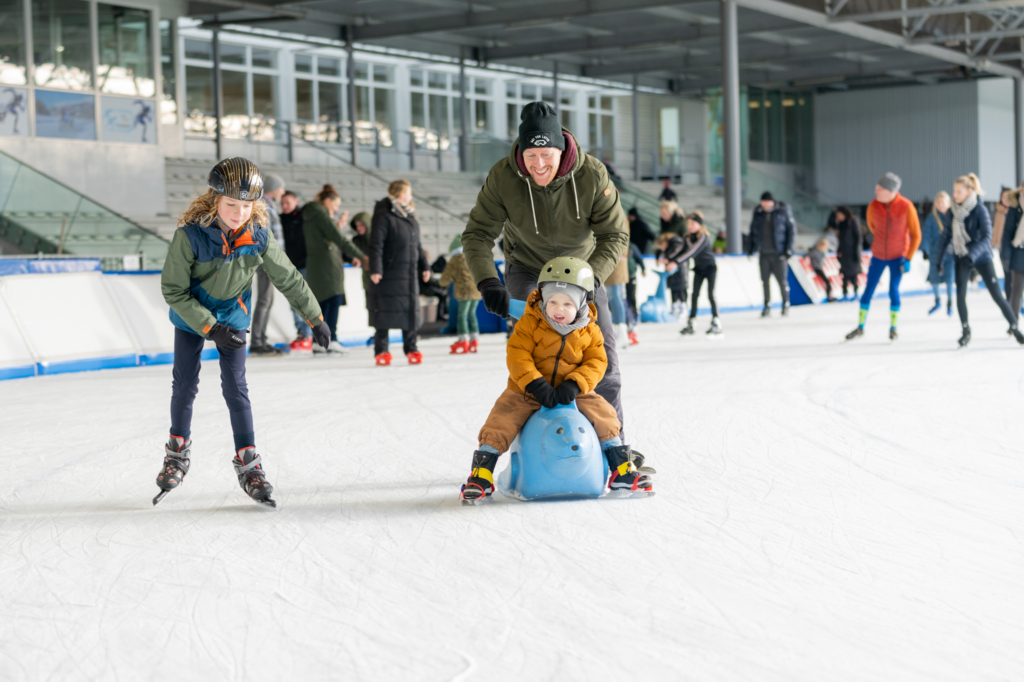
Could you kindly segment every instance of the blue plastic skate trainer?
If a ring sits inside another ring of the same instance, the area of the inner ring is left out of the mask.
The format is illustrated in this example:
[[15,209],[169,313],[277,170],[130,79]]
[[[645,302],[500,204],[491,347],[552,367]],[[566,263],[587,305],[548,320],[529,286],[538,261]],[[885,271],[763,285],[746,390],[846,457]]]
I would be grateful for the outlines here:
[[578,411],[574,401],[571,405],[543,408],[532,415],[511,445],[509,466],[500,473],[497,480],[497,489],[504,495],[524,500],[596,498],[604,494],[609,474],[609,469],[593,425]]
[[663,323],[676,321],[675,316],[671,315],[669,306],[666,300],[666,280],[672,273],[657,271],[660,279],[656,293],[650,296],[647,301],[640,306],[640,321],[646,323]]

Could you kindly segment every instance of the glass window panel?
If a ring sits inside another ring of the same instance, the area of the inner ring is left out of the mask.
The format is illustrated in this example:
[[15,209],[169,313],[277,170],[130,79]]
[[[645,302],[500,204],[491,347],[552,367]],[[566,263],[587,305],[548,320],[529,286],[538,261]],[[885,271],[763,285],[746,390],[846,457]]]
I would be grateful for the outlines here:
[[424,83],[423,76],[423,71],[419,69],[411,69],[410,72],[410,85],[416,87],[422,87]]
[[595,114],[588,114],[588,139],[591,147],[595,148],[599,146],[598,125],[598,116]]
[[600,106],[602,110],[612,110],[613,106],[612,102],[612,98],[608,96],[602,96],[600,99]]
[[273,69],[277,69],[277,58],[278,52],[275,50],[253,47],[251,53],[252,66],[258,68]]
[[519,107],[515,104],[507,104],[507,135],[511,138],[518,136],[519,114]]
[[765,99],[768,148],[768,162],[783,163],[783,152],[782,141],[783,137],[782,114],[782,97],[779,91],[769,91]]
[[378,64],[374,64],[372,72],[374,82],[383,83],[391,83],[393,78],[393,70],[390,66]]
[[596,107],[596,97],[594,96],[588,96],[588,108],[593,109],[597,108]]
[[474,100],[474,130],[478,133],[486,133],[490,131],[491,127],[491,103],[485,100]]
[[445,90],[448,86],[448,74],[439,72],[430,71],[427,72],[428,78],[428,88],[437,89]]
[[445,95],[439,95],[431,94],[429,97],[429,119],[431,129],[438,132],[441,137],[449,137],[450,133],[449,115],[448,111],[449,97]]
[[317,83],[317,87],[319,99],[319,120],[323,122],[338,122],[343,120],[342,111],[342,87],[340,83],[323,81]]
[[321,56],[317,56],[317,70],[320,75],[338,77],[341,75],[341,63],[339,59]]
[[35,85],[72,90],[88,89],[93,87],[91,34],[89,26],[89,5],[85,2],[68,2],[64,0],[32,0],[33,46],[33,59],[35,66]]
[[555,97],[554,90],[553,86],[544,86],[541,90],[541,97],[542,101],[549,103],[554,104]]
[[356,91],[357,107],[356,105],[357,122],[362,122],[369,123],[371,119],[370,106],[369,87],[365,86],[357,86]]
[[814,134],[813,111],[813,95],[809,94],[805,94],[798,102],[801,114],[800,125],[800,148],[801,163],[806,166],[814,166]]
[[380,141],[382,146],[391,146],[392,142],[392,138],[391,131],[393,127],[394,105],[394,91],[386,88],[374,88],[374,121],[380,136]]
[[571,119],[572,115],[570,111],[562,110],[560,112],[561,121],[561,125],[566,128],[571,130],[572,128]]
[[189,133],[213,134],[215,125],[214,112],[212,69],[205,67],[186,65],[185,70],[185,131]]
[[220,49],[220,58],[222,63],[242,65],[246,65],[246,48],[245,46],[221,41],[219,45]]
[[252,73],[253,115],[265,118],[276,118],[277,114],[276,104],[277,100],[277,84],[278,80],[276,76],[266,74]]
[[296,79],[295,83],[296,91],[296,119],[303,121],[309,121],[314,120],[313,95],[313,81],[305,79]]
[[523,84],[521,86],[522,100],[535,101],[537,100],[537,87],[532,85]]
[[750,88],[748,92],[748,103],[749,159],[756,161],[765,161],[765,109],[763,105],[763,91],[756,88]]
[[506,82],[506,97],[510,99],[517,99],[517,84],[513,82]]
[[478,78],[473,78],[473,92],[478,95],[489,96],[491,92],[492,81],[488,79]]
[[199,60],[212,61],[212,46],[211,41],[186,38],[185,43],[185,58]]
[[7,85],[27,85],[25,50],[23,0],[0,0],[0,64],[0,84]]
[[561,105],[566,106],[574,106],[574,96],[571,92],[567,93],[563,91],[560,94],[560,101]]
[[785,153],[784,156],[786,163],[793,164],[799,164],[798,112],[795,98],[787,95],[783,97],[782,103]]
[[155,95],[155,76],[151,58],[152,52],[150,41],[150,11],[99,3],[97,7],[99,44],[99,84],[102,92],[131,96],[151,97]]
[[614,118],[611,116],[601,116],[601,138],[600,142],[601,146],[605,151],[604,157],[607,161],[611,159],[612,148],[614,147]]
[[223,115],[228,116],[238,115],[247,116],[248,110],[246,90],[247,73],[238,71],[222,70],[221,74],[223,102],[224,106]]
[[426,129],[427,125],[426,117],[425,98],[425,94],[413,92],[411,95],[411,126],[414,128]]
[[162,124],[174,124],[178,123],[177,108],[177,72],[173,49],[176,32],[172,33],[170,20],[161,20],[159,24],[160,31],[161,55],[162,97],[160,105],[161,119]]
[[294,55],[295,61],[294,66],[294,70],[299,73],[312,73],[312,55],[304,54],[298,54]]
[[355,75],[355,79],[363,81],[369,80],[369,69],[370,67],[368,63],[356,61],[354,65]]

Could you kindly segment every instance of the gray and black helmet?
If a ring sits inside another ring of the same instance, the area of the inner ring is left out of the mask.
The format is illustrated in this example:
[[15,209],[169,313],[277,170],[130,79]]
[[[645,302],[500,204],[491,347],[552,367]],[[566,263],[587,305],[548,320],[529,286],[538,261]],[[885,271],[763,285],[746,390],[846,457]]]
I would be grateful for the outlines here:
[[261,198],[263,194],[263,178],[256,165],[247,159],[238,157],[223,160],[212,169],[208,177],[208,185],[218,194],[234,199],[244,201],[255,201]]

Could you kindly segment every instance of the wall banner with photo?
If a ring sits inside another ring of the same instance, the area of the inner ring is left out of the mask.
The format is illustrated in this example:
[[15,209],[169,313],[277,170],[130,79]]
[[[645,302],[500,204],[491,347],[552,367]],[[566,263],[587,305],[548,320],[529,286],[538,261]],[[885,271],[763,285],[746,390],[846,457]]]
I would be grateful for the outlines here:
[[29,136],[28,106],[28,90],[24,88],[4,87],[0,90],[0,135],[11,136]]
[[156,144],[155,113],[156,101],[151,99],[133,99],[105,96],[101,100],[101,122],[102,140],[110,142],[128,142],[146,144]]
[[37,89],[35,93],[36,111],[36,136],[43,137],[91,140],[96,140],[95,100],[93,95],[70,92],[58,92]]

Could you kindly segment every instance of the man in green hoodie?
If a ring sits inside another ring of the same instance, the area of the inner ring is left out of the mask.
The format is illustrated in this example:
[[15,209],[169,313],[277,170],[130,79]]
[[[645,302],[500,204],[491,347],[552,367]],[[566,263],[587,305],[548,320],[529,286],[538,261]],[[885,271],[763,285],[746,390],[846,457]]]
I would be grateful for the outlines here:
[[[589,262],[597,286],[594,299],[598,312],[598,325],[608,341],[604,347],[608,357],[608,370],[595,391],[613,405],[622,423],[621,382],[606,291],[602,285],[618,263],[629,244],[628,222],[603,162],[585,154],[572,134],[561,127],[556,111],[547,103],[531,102],[522,111],[518,137],[509,156],[494,165],[471,213],[462,240],[467,262],[488,311],[505,318],[509,316],[510,298],[523,302],[536,287],[542,265],[558,256],[574,256]],[[494,261],[493,246],[504,230],[505,282],[501,283]]]

